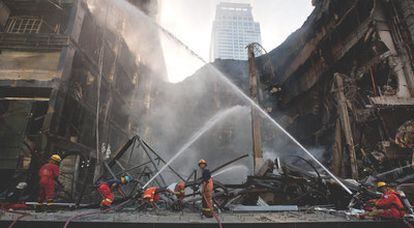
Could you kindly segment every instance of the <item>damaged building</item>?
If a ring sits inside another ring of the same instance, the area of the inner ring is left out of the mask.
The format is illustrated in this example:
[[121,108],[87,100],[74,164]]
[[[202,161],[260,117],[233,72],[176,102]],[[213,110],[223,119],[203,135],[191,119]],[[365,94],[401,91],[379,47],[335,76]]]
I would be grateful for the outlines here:
[[[413,49],[412,34],[413,24],[412,1],[357,0],[351,1],[320,0],[314,1],[315,9],[303,25],[278,47],[256,58],[255,63],[258,72],[260,92],[259,103],[264,110],[282,125],[307,148],[317,148],[318,158],[339,177],[363,180],[389,170],[412,164],[412,136],[413,104],[413,77],[411,53]],[[170,157],[194,131],[213,114],[224,108],[245,104],[217,75],[216,67],[246,94],[250,95],[249,74],[249,65],[247,61],[217,59],[211,66],[206,65],[190,77],[178,83],[159,82],[156,86],[158,90],[151,109],[151,118],[145,120],[145,124],[151,126],[152,133],[147,137],[156,144],[165,157]],[[223,159],[230,159],[246,153],[251,154],[252,135],[244,135],[239,132],[251,132],[250,123],[241,113],[238,117],[215,129],[198,141],[187,157],[182,160],[189,162],[194,161],[196,156],[201,155],[211,162],[212,166],[219,165]],[[279,139],[281,133],[264,121],[262,128],[262,151],[281,152],[280,156],[285,158],[299,154],[304,158],[311,160],[295,146],[289,147],[280,146],[286,138]],[[184,173],[190,172],[192,168],[178,164],[171,165]],[[397,183],[408,182],[406,178],[392,178],[385,180]],[[244,161],[243,165],[251,168],[251,161]],[[219,155],[208,151],[222,151]],[[214,90],[214,96],[208,95]]]
[[[316,155],[335,175],[345,179],[351,178],[370,185],[379,180],[386,181],[404,188],[411,189],[413,156],[414,125],[414,93],[413,54],[414,2],[409,0],[384,1],[380,0],[354,0],[350,1],[318,0],[313,2],[315,8],[302,27],[289,36],[280,46],[264,54],[258,53],[254,62],[259,78],[259,102],[261,107],[308,149],[317,148]],[[218,59],[212,64],[227,76],[246,94],[250,95],[251,90],[249,79],[249,62],[245,61]],[[268,148],[277,153],[284,159],[300,154],[302,158],[313,160],[298,151],[298,147],[281,146],[280,133],[267,126],[268,122],[264,121],[262,125],[262,147],[263,153]],[[218,105],[237,103],[228,99],[221,99]],[[291,162],[291,164],[301,167],[301,158]],[[235,128],[226,131],[231,135]],[[213,84],[211,90],[215,91],[217,86]],[[409,189],[409,199],[414,197]],[[207,66],[201,70],[208,70]]]
[[390,169],[411,164],[413,151],[412,142],[413,138],[414,100],[413,50],[414,2],[409,0],[388,1],[374,0],[356,0],[350,1],[320,0],[314,1],[315,9],[301,28],[295,32],[281,45],[267,54],[260,56],[257,60],[258,70],[261,76],[261,87],[265,94],[261,104],[271,115],[285,125],[290,132],[308,147],[325,147],[324,161],[338,176],[358,179]]
[[[99,25],[84,1],[12,0],[1,0],[0,6],[0,175],[2,182],[0,189],[4,190],[20,181],[28,181],[32,197],[36,196],[37,171],[53,152],[63,155],[62,174],[59,178],[65,193],[62,197],[74,200],[84,183],[92,184],[92,177],[101,171],[99,166],[93,166],[112,154],[111,151],[116,151],[131,137],[136,133],[140,116],[145,115],[145,108],[133,112],[129,111],[136,106],[144,107],[144,98],[150,94],[149,83],[153,72],[146,64],[144,55],[137,60],[121,36]],[[137,7],[154,16],[150,9],[157,1],[130,1]],[[155,49],[154,53],[162,53]]]
[[[217,209],[224,211],[223,216],[228,224],[284,223],[273,211],[296,211],[294,224],[307,225],[300,212],[318,211],[315,227],[324,219],[318,212],[332,215],[331,224],[366,225],[348,211],[337,218],[339,209],[361,209],[349,202],[356,201],[362,188],[380,180],[410,188],[413,181],[414,143],[414,0],[312,0],[315,8],[303,25],[273,51],[253,50],[256,44],[248,45],[249,61],[217,59],[180,83],[166,82],[159,32],[196,58],[201,58],[152,19],[150,29],[134,28],[149,22],[145,18],[156,19],[157,0],[131,0],[111,5],[112,0],[0,0],[0,175],[2,192],[22,181],[29,182],[29,200],[35,200],[39,166],[54,152],[62,155],[59,199],[59,208],[75,207],[80,210],[98,207],[99,186],[107,180],[119,179],[126,197],[109,199],[111,208],[93,213],[101,215],[92,223],[153,225],[161,227],[169,224],[176,214],[156,215],[147,220],[139,212],[184,211],[191,216],[181,216],[173,226],[192,224],[199,219],[198,211],[207,209],[202,205],[204,194],[198,189],[202,182],[196,162],[201,158],[207,160],[214,179],[213,194]],[[162,190],[166,200],[159,203],[160,207],[146,201],[143,195],[148,188],[153,188],[152,198]],[[67,224],[79,216],[64,209],[56,222]],[[50,218],[40,216],[24,220],[23,225],[32,222],[51,223]],[[180,200],[169,187],[182,181]],[[271,126],[264,112],[286,128]],[[268,213],[253,216],[236,214],[253,211]],[[234,172],[227,179],[215,176],[223,172]],[[147,47],[142,52],[132,44],[139,43]],[[317,159],[302,153],[307,147],[314,155]],[[259,104],[264,111],[255,108],[248,97]],[[139,8],[139,12],[129,11],[130,3]],[[125,21],[141,11],[146,15]],[[407,191],[410,200],[414,199],[414,190]],[[8,216],[0,222],[9,222],[14,217]],[[318,160],[329,168],[323,171]],[[40,203],[30,202],[29,206],[35,208]],[[108,13],[113,14],[110,21],[107,17]],[[286,137],[288,131],[294,137]]]

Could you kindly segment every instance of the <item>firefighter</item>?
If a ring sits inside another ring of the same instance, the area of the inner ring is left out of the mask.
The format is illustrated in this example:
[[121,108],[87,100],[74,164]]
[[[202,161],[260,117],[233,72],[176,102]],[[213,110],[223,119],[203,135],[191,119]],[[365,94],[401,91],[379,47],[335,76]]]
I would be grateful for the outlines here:
[[61,160],[62,160],[60,156],[56,154],[55,154],[50,157],[49,162],[45,164],[40,168],[39,173],[40,180],[39,183],[39,203],[44,203],[45,201],[49,204],[53,203],[53,201],[55,197],[55,182],[58,178],[60,173],[60,169],[59,167]]
[[180,181],[175,185],[174,189],[174,193],[177,198],[179,202],[182,202],[185,196],[185,185],[184,181]]
[[202,204],[202,215],[209,218],[213,217],[213,198],[212,200],[213,194],[213,179],[212,179],[210,170],[206,168],[207,164],[205,160],[201,159],[198,163],[200,170],[201,168],[202,176],[201,190]]
[[143,201],[149,206],[153,208],[157,208],[157,203],[161,202],[164,203],[172,209],[175,210],[182,210],[183,200],[185,196],[185,184],[182,180],[181,182],[171,184],[167,187],[150,187],[144,190],[142,197]]
[[405,208],[402,202],[399,197],[398,193],[384,182],[377,182],[377,189],[382,193],[381,197],[373,202],[374,207],[372,211],[368,213],[368,216],[376,218],[389,219],[399,219],[405,216]]
[[121,194],[122,198],[126,199],[126,194],[122,191],[121,186],[124,185],[128,184],[131,180],[131,178],[127,175],[121,177],[121,180],[116,179],[112,179],[107,181],[101,182],[98,187],[98,191],[101,195],[102,196],[102,200],[100,204],[101,208],[104,209],[111,206],[113,202],[115,197],[114,196],[113,190],[115,189]]
[[150,187],[146,189],[145,188],[143,195],[144,202],[146,202],[146,203],[154,208],[156,208],[155,203],[159,201],[160,199],[160,191],[158,187]]
[[183,209],[184,203],[183,201],[185,197],[185,183],[184,181],[180,181],[175,183],[170,184],[167,188],[167,190],[169,193],[172,203],[171,201],[170,206],[173,210],[177,211],[181,211]]
[[174,196],[173,198],[176,200],[182,201],[184,199],[185,195],[185,182],[183,181],[178,181],[180,182],[175,182],[169,185],[166,189],[166,190],[169,194]]

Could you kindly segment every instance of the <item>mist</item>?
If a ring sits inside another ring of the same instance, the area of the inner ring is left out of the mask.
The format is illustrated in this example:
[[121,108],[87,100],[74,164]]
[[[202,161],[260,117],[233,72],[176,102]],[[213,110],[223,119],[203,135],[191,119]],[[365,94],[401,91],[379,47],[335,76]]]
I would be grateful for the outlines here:
[[[252,173],[252,159],[251,154],[252,148],[250,102],[242,93],[249,94],[248,81],[249,81],[247,61],[221,60],[207,65],[200,56],[179,40],[175,36],[157,25],[156,21],[131,4],[124,0],[115,1],[99,0],[99,9],[96,5],[98,0],[86,0],[98,23],[114,32],[124,39],[131,51],[136,57],[135,61],[150,68],[150,72],[141,76],[141,90],[137,91],[134,102],[136,106],[131,114],[140,120],[137,133],[143,138],[167,161],[174,157],[180,150],[206,122],[220,112],[227,109],[236,108],[236,112],[211,126],[198,138],[187,147],[179,157],[172,162],[171,166],[184,176],[190,175],[193,170],[197,168],[197,161],[202,158],[206,160],[211,169],[242,155],[249,154],[248,158],[233,164],[237,167],[222,173],[217,177],[221,180],[243,182],[246,177],[246,173]],[[266,158],[285,157],[294,153],[303,153],[298,146],[293,144],[286,136],[263,115],[260,115],[263,127],[263,148]],[[187,64],[188,68],[183,81],[172,83],[167,79],[163,54],[159,53],[161,40],[169,45],[170,49],[177,53],[176,60],[182,62],[175,67],[183,67]],[[161,175],[170,182],[178,181],[172,173],[166,171]],[[199,67],[195,73],[189,76],[194,66]],[[140,156],[134,156],[134,163],[139,162]],[[237,86],[239,90],[225,80],[229,80]]]
[[[229,108],[237,107],[231,116],[227,117],[214,125],[185,151],[171,166],[184,176],[189,175],[197,166],[197,161],[202,158],[208,160],[208,166],[212,168],[241,155],[251,152],[251,133],[249,109],[245,107],[248,103],[237,95],[230,87],[221,81],[209,65],[203,67],[204,63],[172,38],[160,31],[155,22],[136,7],[125,1],[99,1],[99,8],[96,0],[87,0],[88,6],[99,24],[106,27],[124,39],[130,50],[136,57],[135,62],[147,65],[153,73],[145,75],[146,86],[152,87],[144,95],[138,90],[135,100],[137,105],[132,114],[138,118],[140,123],[137,133],[153,146],[162,156],[166,161],[174,156],[180,148],[208,120],[221,111]],[[179,55],[177,59],[189,64],[199,64],[199,69],[194,74],[189,71],[187,79],[178,83],[170,83],[163,72],[164,60],[154,53],[155,48],[159,48],[160,40],[167,42],[176,53],[181,53],[184,58]],[[170,181],[175,181],[175,176],[166,171],[163,176]],[[250,159],[239,162],[250,169],[251,165]],[[243,68],[242,79],[247,80],[247,74]],[[235,173],[229,172],[220,176],[224,177]],[[139,156],[133,157],[140,160]]]

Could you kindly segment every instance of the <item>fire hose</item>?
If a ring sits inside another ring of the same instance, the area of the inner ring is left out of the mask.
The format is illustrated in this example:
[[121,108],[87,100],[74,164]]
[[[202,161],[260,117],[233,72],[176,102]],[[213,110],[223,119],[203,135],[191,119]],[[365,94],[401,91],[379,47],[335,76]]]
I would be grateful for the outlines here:
[[92,215],[109,212],[113,210],[115,211],[117,210],[131,201],[133,199],[129,199],[125,201],[116,206],[117,207],[109,208],[104,210],[100,210],[86,213],[77,214],[71,217],[65,222],[64,227],[65,228],[67,228],[70,222],[76,218],[78,218],[86,216]]
[[202,194],[202,195],[207,204],[207,205],[212,212],[213,217],[215,218],[218,224],[218,227],[221,228],[222,228],[222,225],[219,217],[215,211],[214,210],[213,205],[211,205],[211,202],[207,200],[207,197],[205,195],[204,190]]
[[21,215],[19,216],[13,220],[13,222],[7,227],[9,228],[13,228],[13,227],[18,221],[24,217],[32,215],[29,213],[22,212],[12,211],[2,209],[4,212],[9,213],[17,214]]

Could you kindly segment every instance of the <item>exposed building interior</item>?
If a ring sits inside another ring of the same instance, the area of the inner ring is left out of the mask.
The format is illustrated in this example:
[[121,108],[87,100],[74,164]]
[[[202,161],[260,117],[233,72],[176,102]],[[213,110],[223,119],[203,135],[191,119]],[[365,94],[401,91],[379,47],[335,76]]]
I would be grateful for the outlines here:
[[[262,85],[266,95],[262,106],[266,107],[275,118],[281,118],[288,125],[288,129],[302,142],[310,146],[323,146],[327,148],[326,159],[334,173],[341,177],[361,179],[369,175],[412,163],[412,137],[409,129],[412,124],[414,98],[413,100],[412,22],[411,1],[315,1],[315,10],[302,27],[288,38],[282,45],[263,56],[259,57]],[[272,63],[274,73],[269,72],[268,61]]]
[[[37,171],[42,163],[53,153],[59,152],[64,157],[63,166],[65,176],[61,175],[61,181],[70,196],[64,197],[73,197],[81,186],[75,184],[74,180],[92,181],[94,170],[79,170],[80,164],[88,162],[95,163],[103,159],[97,156],[96,149],[104,145],[108,151],[119,149],[136,131],[139,117],[130,115],[129,109],[136,106],[139,97],[143,98],[147,94],[150,70],[145,64],[137,61],[121,37],[97,24],[84,2],[80,1],[1,1],[1,52],[0,56],[1,102],[1,159],[0,174],[3,181],[1,187],[3,191],[13,182],[24,180],[34,184],[37,180]],[[135,4],[139,7],[145,7],[148,3],[138,0]],[[36,194],[35,185],[30,185],[33,193]],[[139,115],[144,115],[144,108]]]

